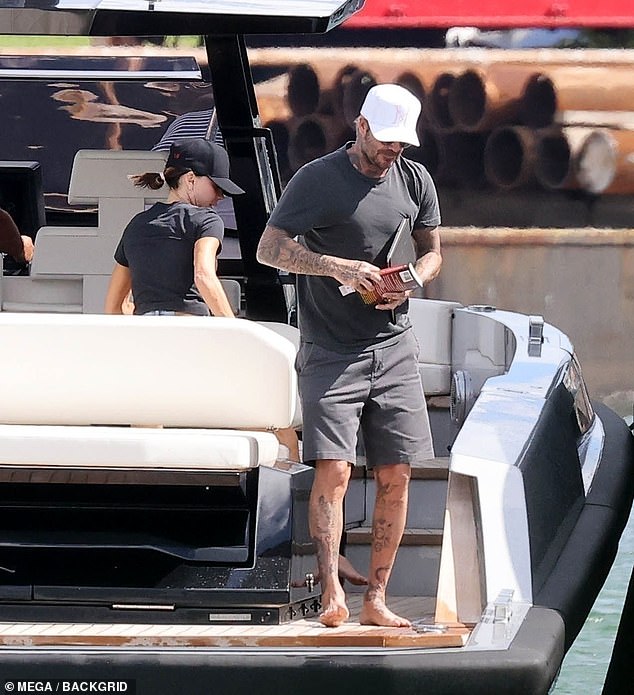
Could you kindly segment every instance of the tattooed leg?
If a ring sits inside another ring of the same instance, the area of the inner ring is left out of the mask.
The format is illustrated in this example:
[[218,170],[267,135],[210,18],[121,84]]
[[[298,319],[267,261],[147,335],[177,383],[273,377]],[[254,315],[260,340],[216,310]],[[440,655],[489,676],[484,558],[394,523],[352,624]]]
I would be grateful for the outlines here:
[[338,576],[339,549],[343,528],[343,501],[350,475],[350,467],[347,461],[325,460],[317,460],[315,474],[309,502],[309,518],[310,532],[316,547],[319,575],[322,588],[322,613],[319,620],[325,625],[331,627],[339,626],[347,620],[349,615],[345,599],[345,594]]
[[397,627],[407,627],[411,625],[408,619],[398,616],[386,607],[386,589],[405,526],[407,510],[410,469],[409,464],[395,464],[378,467],[375,472],[376,488],[376,497],[372,533],[372,544],[368,582],[368,587],[365,593],[360,619],[361,624],[366,624]]

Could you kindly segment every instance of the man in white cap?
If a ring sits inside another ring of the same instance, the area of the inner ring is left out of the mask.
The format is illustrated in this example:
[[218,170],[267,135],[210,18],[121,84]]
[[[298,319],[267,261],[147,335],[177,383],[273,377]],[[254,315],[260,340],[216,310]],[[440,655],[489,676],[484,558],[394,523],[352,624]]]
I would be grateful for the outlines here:
[[378,305],[365,304],[359,292],[374,289],[396,233],[406,225],[416,252],[415,268],[424,284],[436,277],[442,264],[439,233],[440,217],[436,189],[425,167],[401,156],[408,145],[418,145],[417,126],[421,105],[414,95],[401,86],[381,83],[369,91],[356,120],[356,141],[303,166],[289,182],[269,220],[258,247],[258,261],[298,274],[299,321],[302,340],[297,361],[303,417],[303,459],[316,467],[309,508],[310,533],[315,543],[322,591],[322,624],[335,627],[349,618],[344,590],[337,575],[337,560],[343,529],[343,500],[357,455],[358,435],[362,434],[368,468],[374,468],[376,493],[368,584],[359,621],[364,624],[405,627],[411,622],[391,611],[386,604],[386,588],[405,526],[410,466],[434,456],[424,395],[417,366],[418,346],[407,314],[409,291],[388,293]]

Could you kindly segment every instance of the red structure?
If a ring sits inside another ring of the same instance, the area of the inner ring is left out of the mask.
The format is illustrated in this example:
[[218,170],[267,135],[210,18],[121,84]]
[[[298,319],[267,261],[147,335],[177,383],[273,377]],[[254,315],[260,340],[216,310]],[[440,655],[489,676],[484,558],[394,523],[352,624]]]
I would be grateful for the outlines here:
[[364,8],[345,23],[347,29],[370,29],[393,28],[409,29],[424,28],[445,28],[453,26],[474,26],[482,28],[548,27],[629,28],[634,27],[634,2],[630,0],[554,0],[525,0],[520,3],[515,0],[439,0],[365,0]]

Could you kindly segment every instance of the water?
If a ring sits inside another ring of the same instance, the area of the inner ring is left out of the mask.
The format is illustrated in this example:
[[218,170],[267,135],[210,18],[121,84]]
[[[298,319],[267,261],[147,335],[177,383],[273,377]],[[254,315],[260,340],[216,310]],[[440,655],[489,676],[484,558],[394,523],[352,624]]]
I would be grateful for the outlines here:
[[560,676],[553,691],[553,695],[600,695],[611,656],[628,585],[634,564],[634,510],[621,538],[615,562],[597,599],[579,635],[564,660]]

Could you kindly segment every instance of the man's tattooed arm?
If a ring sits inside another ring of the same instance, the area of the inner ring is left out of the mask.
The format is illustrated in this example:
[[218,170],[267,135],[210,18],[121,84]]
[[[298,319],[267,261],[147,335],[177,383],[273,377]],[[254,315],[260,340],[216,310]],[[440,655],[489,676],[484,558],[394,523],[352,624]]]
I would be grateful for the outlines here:
[[293,239],[286,231],[267,224],[260,241],[257,252],[257,259],[260,263],[298,274],[316,275],[333,277],[342,284],[351,286],[355,289],[372,289],[373,283],[379,280],[379,269],[375,266],[364,261],[344,259],[334,256],[312,252]]

